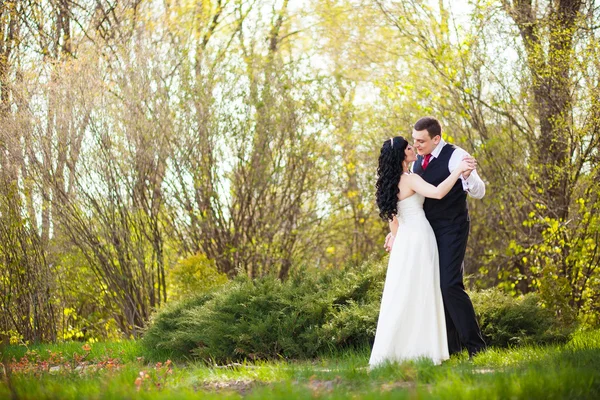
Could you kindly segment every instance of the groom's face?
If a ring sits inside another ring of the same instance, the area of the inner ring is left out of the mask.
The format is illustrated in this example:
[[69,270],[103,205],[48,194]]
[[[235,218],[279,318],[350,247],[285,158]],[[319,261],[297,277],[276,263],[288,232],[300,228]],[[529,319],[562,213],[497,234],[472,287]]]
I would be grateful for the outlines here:
[[427,130],[423,130],[419,131],[413,130],[412,134],[414,141],[414,147],[419,155],[423,156],[431,153],[439,143],[441,139],[441,135],[437,135],[433,138],[431,138]]

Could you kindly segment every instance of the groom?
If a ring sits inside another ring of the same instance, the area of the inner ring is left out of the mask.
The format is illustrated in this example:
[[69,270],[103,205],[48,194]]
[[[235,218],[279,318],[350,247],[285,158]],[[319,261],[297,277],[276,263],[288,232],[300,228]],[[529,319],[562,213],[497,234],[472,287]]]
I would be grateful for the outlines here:
[[[485,185],[475,170],[464,173],[447,195],[439,200],[427,198],[423,205],[426,216],[432,227],[437,240],[440,268],[440,282],[444,305],[449,349],[450,355],[462,351],[462,346],[466,347],[471,356],[486,348],[476,318],[472,303],[464,288],[463,279],[463,261],[466,249],[470,222],[467,204],[467,195],[479,199],[485,195]],[[465,150],[445,142],[441,137],[442,129],[439,121],[431,117],[423,117],[416,122],[413,131],[414,147],[419,155],[411,169],[430,184],[437,186],[449,176],[452,170],[456,168],[464,157],[470,157]],[[394,243],[390,233],[386,239],[385,247],[389,251]]]

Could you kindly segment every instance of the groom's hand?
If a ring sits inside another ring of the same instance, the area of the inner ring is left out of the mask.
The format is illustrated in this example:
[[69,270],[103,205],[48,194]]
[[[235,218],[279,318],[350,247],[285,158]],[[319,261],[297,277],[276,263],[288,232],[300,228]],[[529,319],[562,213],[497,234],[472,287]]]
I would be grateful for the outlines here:
[[394,237],[390,231],[386,237],[384,245],[384,249],[385,248],[387,252],[390,252],[392,248],[394,241]]

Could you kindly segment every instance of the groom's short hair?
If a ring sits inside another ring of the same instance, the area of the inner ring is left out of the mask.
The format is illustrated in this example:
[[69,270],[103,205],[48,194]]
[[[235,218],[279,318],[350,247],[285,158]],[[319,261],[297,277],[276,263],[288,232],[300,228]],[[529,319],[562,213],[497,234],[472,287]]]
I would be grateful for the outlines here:
[[414,130],[418,131],[427,130],[429,134],[430,138],[434,139],[433,138],[438,135],[441,135],[442,128],[440,122],[436,119],[428,116],[420,118],[414,125]]

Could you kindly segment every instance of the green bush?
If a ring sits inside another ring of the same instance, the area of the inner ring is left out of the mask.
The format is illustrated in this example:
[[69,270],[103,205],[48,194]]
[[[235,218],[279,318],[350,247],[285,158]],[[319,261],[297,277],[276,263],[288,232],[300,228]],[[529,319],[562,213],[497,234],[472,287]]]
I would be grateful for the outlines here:
[[158,312],[154,314],[149,322],[148,328],[144,334],[142,339],[142,343],[147,349],[171,352],[175,356],[181,357],[189,355],[190,351],[198,345],[194,334],[185,323],[185,313],[189,310],[201,308],[213,297],[214,293],[202,293],[183,300],[178,302],[169,303]]
[[384,282],[387,263],[379,262],[367,262],[361,266],[340,271],[332,283],[330,291],[330,302],[328,312],[325,319],[315,333],[319,338],[322,349],[335,350],[346,347],[358,347],[366,345],[371,345],[374,339]]
[[186,315],[186,321],[196,330],[199,344],[193,353],[202,358],[210,358],[219,360],[240,358],[261,359],[280,356],[289,357],[306,357],[314,355],[316,350],[313,342],[306,339],[307,334],[322,320],[327,306],[314,290],[313,280],[289,282],[283,283],[271,277],[264,277],[253,281],[240,279],[225,290],[218,293],[206,307],[189,311]]
[[[219,362],[227,360],[313,357],[321,353],[349,347],[370,346],[374,338],[385,276],[386,263],[370,261],[358,267],[320,271],[304,269],[293,274],[284,282],[270,276],[252,280],[245,277],[238,277],[211,293],[168,305],[154,316],[142,342],[150,348],[171,351],[174,356],[190,356]],[[487,345],[504,347],[512,344],[553,342],[567,338],[568,331],[557,328],[552,313],[540,306],[535,294],[515,299],[495,289],[471,293]]]
[[557,320],[551,311],[541,306],[539,296],[533,292],[517,298],[508,295],[497,288],[470,293],[484,338],[488,346],[505,347],[510,345],[533,344],[545,344],[553,342],[562,342],[568,340],[572,327],[562,327],[558,325]]
[[196,296],[181,302],[170,304],[154,316],[142,341],[148,348],[168,350],[181,357],[192,356],[220,361],[239,359],[262,359],[282,357],[295,358],[312,357],[322,351],[367,343],[373,340],[384,276],[383,264],[371,262],[359,267],[342,270],[314,271],[305,268],[293,274],[284,282],[269,276],[252,280],[240,276],[209,295]]
[[207,258],[205,254],[199,253],[183,259],[180,259],[169,272],[167,278],[168,298],[172,300],[178,300],[193,296],[199,293],[203,293],[227,283],[228,280],[226,275],[218,271],[214,261]]

